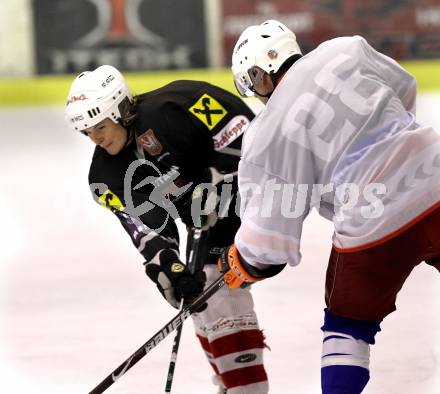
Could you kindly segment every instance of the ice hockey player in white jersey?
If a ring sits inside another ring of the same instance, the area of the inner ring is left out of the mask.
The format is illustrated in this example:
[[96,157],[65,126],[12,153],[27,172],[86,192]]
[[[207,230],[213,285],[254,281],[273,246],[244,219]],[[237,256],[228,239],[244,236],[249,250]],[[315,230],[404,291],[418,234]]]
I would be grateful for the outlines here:
[[376,51],[360,36],[336,38],[325,42],[303,57],[294,33],[281,23],[271,20],[247,28],[241,35],[233,51],[232,68],[237,89],[242,96],[256,95],[266,105],[245,133],[239,170],[239,189],[241,200],[241,225],[235,237],[235,244],[226,250],[219,261],[219,267],[231,289],[275,275],[288,264],[295,267],[300,261],[300,241],[303,221],[314,206],[322,216],[334,222],[333,246],[327,270],[321,380],[324,394],[356,394],[362,392],[369,379],[369,354],[382,320],[395,309],[396,296],[414,267],[424,261],[440,270],[440,135],[430,127],[418,124],[415,117],[416,80],[392,59]]

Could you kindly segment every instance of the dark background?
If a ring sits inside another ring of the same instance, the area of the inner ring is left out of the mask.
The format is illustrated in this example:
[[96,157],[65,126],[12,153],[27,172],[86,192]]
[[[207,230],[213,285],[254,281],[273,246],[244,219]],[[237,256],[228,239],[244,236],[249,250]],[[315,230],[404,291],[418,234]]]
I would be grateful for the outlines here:
[[[170,0],[153,1],[149,0],[58,0],[33,0],[33,7],[35,38],[37,61],[37,72],[41,74],[78,72],[87,69],[91,69],[103,63],[109,63],[123,71],[207,67],[205,46],[204,16],[203,1],[197,0],[174,1]],[[102,28],[100,37],[92,43],[85,43],[81,40],[98,26],[99,19],[107,17],[110,23],[101,23]],[[139,22],[142,27],[160,37],[157,43],[148,42],[148,32],[136,35],[129,28]],[[130,20],[130,10],[134,10],[136,16]]]
[[[74,0],[33,0],[37,69],[38,74],[65,73],[74,73],[95,67],[101,64],[111,64],[124,71],[142,71],[162,69],[184,69],[210,67],[207,53],[206,26],[216,25],[205,19],[204,0]],[[440,0],[271,0],[221,0],[219,4],[220,11],[218,17],[220,21],[220,46],[218,50],[223,60],[221,66],[229,67],[233,47],[239,35],[247,26],[260,23],[268,19],[279,19],[295,32],[303,52],[307,53],[323,41],[338,36],[361,34],[378,50],[398,60],[440,58]],[[102,35],[89,42],[83,41],[99,24]],[[154,41],[149,40],[152,34],[156,37]],[[108,23],[101,22],[106,16]],[[134,31],[138,24],[141,30]]]

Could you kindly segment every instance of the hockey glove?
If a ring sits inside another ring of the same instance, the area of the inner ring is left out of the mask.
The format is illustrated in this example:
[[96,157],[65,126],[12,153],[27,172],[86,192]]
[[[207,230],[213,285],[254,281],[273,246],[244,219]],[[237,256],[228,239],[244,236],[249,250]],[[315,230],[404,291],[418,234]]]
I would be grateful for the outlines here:
[[276,275],[283,270],[286,264],[268,265],[268,268],[263,270],[257,268],[245,262],[245,260],[240,256],[235,244],[229,247],[224,249],[218,261],[218,270],[225,275],[224,276],[225,281],[229,288],[233,288],[245,287],[251,284]]
[[191,274],[187,266],[180,262],[174,252],[170,250],[164,250],[159,253],[159,264],[155,262],[145,263],[146,274],[157,286],[163,297],[175,308],[179,308],[180,302],[183,296],[186,304],[191,303],[203,290],[206,279],[205,273],[201,270]]

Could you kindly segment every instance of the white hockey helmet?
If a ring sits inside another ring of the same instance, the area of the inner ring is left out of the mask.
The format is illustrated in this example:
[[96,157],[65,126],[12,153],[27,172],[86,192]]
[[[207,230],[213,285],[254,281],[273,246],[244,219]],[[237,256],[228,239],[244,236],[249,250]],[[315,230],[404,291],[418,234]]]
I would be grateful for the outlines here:
[[301,50],[296,40],[295,34],[282,23],[275,20],[268,20],[259,25],[250,26],[243,31],[238,40],[234,48],[232,58],[232,71],[235,85],[240,95],[247,97],[254,95],[253,86],[253,76],[248,73],[253,67],[257,66],[268,74],[272,74],[276,73],[287,59],[296,54],[302,55]]
[[116,124],[121,117],[119,106],[122,101],[127,98],[131,103],[133,99],[125,80],[121,73],[115,67],[108,65],[104,65],[97,68],[93,71],[86,71],[78,75],[73,82],[69,91],[65,111],[65,116],[67,121],[74,130],[81,131],[97,124],[107,118],[111,119]]

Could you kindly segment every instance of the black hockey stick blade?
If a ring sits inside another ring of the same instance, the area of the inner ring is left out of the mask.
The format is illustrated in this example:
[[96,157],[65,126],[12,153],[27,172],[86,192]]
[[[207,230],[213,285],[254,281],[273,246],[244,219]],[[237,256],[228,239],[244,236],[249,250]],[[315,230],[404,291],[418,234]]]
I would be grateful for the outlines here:
[[225,281],[223,275],[220,275],[193,303],[183,309],[172,319],[136,351],[125,361],[92,390],[88,394],[100,394],[107,390],[110,386],[120,378],[139,361],[162,341],[166,337],[184,322],[192,313],[197,311],[209,298],[225,285]]

